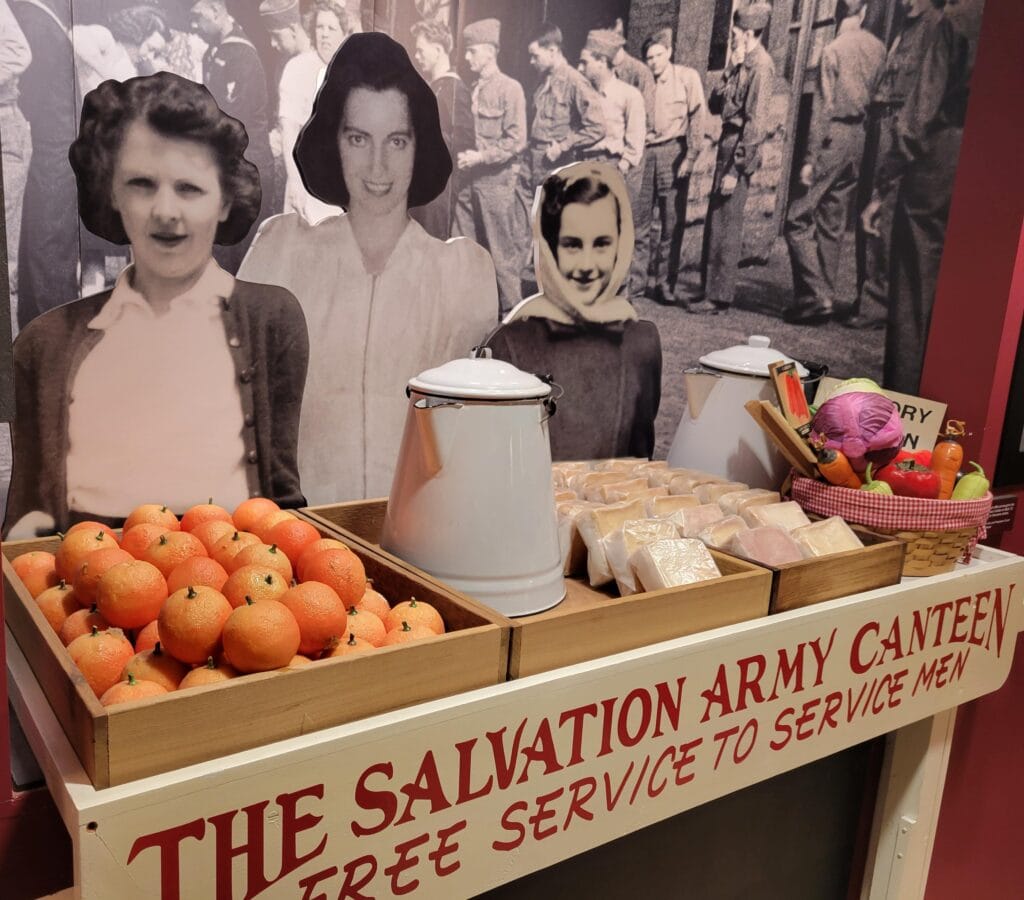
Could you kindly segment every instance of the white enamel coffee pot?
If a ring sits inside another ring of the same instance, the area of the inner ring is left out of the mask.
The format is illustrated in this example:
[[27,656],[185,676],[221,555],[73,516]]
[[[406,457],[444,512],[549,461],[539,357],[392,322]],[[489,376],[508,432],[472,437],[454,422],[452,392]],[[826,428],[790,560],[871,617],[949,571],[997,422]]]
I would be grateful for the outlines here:
[[826,366],[816,366],[813,374],[805,366],[772,347],[768,336],[754,335],[747,342],[707,353],[699,359],[700,365],[684,372],[687,402],[668,454],[668,462],[672,467],[690,468],[715,474],[756,487],[775,489],[782,483],[790,467],[745,408],[745,403],[751,400],[777,401],[768,366],[775,361],[796,362],[797,371],[805,384],[818,381],[827,370]]
[[547,421],[553,410],[550,385],[512,365],[486,356],[461,358],[421,373],[410,381],[407,390],[410,403],[381,539],[381,547],[506,615],[517,616],[543,611],[559,603],[565,594],[551,476],[551,457]]

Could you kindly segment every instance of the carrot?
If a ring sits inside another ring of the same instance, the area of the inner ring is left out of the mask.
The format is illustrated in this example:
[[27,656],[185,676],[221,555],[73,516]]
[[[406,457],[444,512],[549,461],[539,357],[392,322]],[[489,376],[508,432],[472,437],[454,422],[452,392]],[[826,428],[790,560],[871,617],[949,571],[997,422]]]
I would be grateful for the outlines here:
[[817,451],[818,469],[828,482],[856,490],[860,489],[862,483],[860,478],[853,470],[846,456],[839,450],[822,448]]
[[959,420],[948,420],[946,430],[934,447],[930,468],[940,476],[940,488],[938,499],[949,499],[953,491],[964,455],[963,448],[958,439],[966,433],[964,422]]

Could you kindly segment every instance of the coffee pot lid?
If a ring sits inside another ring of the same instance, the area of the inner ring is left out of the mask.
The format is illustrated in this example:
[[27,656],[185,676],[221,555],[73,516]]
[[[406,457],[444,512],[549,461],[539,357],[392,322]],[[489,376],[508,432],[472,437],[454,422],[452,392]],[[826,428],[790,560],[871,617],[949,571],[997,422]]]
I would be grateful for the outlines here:
[[551,393],[551,387],[535,375],[520,370],[508,362],[484,356],[470,356],[449,361],[438,367],[426,370],[409,380],[409,388],[425,394],[455,398],[493,400],[511,400],[545,398]]
[[770,374],[768,365],[779,361],[796,363],[796,369],[800,377],[805,379],[809,374],[809,370],[799,362],[772,348],[770,338],[763,335],[751,335],[745,344],[737,344],[721,350],[715,350],[699,358],[701,364],[721,371],[739,374],[768,377]]

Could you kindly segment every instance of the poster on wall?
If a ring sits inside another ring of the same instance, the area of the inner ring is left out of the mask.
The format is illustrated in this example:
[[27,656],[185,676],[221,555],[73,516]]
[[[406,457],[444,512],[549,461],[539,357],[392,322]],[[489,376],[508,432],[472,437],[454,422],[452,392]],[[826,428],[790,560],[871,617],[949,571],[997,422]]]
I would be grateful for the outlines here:
[[[773,5],[735,0],[362,0],[175,0],[152,5],[122,0],[0,0],[0,117],[12,320],[17,331],[57,306],[112,290],[136,249],[85,225],[68,150],[79,133],[84,98],[102,83],[165,72],[205,85],[221,112],[241,122],[248,136],[245,157],[259,172],[261,202],[245,235],[210,249],[219,268],[234,279],[286,289],[298,300],[308,327],[309,367],[296,446],[299,498],[315,503],[387,494],[401,431],[407,378],[478,345],[523,299],[548,293],[536,267],[546,180],[575,164],[609,167],[604,189],[620,216],[611,234],[568,235],[590,247],[612,238],[619,258],[605,270],[619,278],[601,314],[561,310],[567,322],[528,316],[518,329],[535,332],[519,358],[532,361],[543,348],[555,382],[576,383],[551,426],[556,456],[666,455],[688,401],[683,372],[704,354],[762,333],[787,355],[828,367],[835,376],[868,376],[909,395],[917,393],[982,11],[982,0],[777,0]],[[410,162],[407,175],[350,179],[362,141],[379,137]],[[583,205],[600,212],[602,200],[573,178],[550,186],[560,235]],[[343,58],[346,37],[367,33],[390,36],[387,53]],[[591,280],[590,266],[561,266],[558,235],[549,243],[552,267],[570,284]],[[360,91],[380,94],[383,83],[399,102],[359,108]],[[245,447],[247,465],[275,470],[268,451]],[[65,430],[47,452],[75,456]],[[10,447],[0,451],[0,482],[10,480]],[[316,172],[306,160],[335,159],[337,171]],[[56,479],[57,507],[69,507],[66,482]],[[623,240],[622,209],[631,210],[630,240]],[[510,344],[499,334],[494,350],[510,355]],[[202,485],[195,502],[221,491]]]

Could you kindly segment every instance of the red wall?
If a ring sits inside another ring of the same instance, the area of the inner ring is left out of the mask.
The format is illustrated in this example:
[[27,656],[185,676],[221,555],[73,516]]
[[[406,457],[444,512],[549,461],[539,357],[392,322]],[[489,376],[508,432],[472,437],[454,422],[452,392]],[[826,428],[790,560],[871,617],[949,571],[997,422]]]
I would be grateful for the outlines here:
[[[1021,241],[1021,223],[1024,210],[1024,122],[1019,99],[1024,83],[1024,6],[1017,0],[987,0],[970,104],[921,389],[923,395],[946,399],[951,417],[965,419],[974,433],[965,446],[969,458],[979,460],[989,472],[994,468],[1024,307],[1024,245]],[[993,899],[1023,896],[1024,874],[1021,840],[1024,835],[1024,780],[1018,773],[1024,740],[1024,640],[1019,640],[1011,676],[1002,690],[959,708],[926,895],[927,900]],[[1015,528],[1000,540],[1001,548],[1024,554],[1024,495]]]

